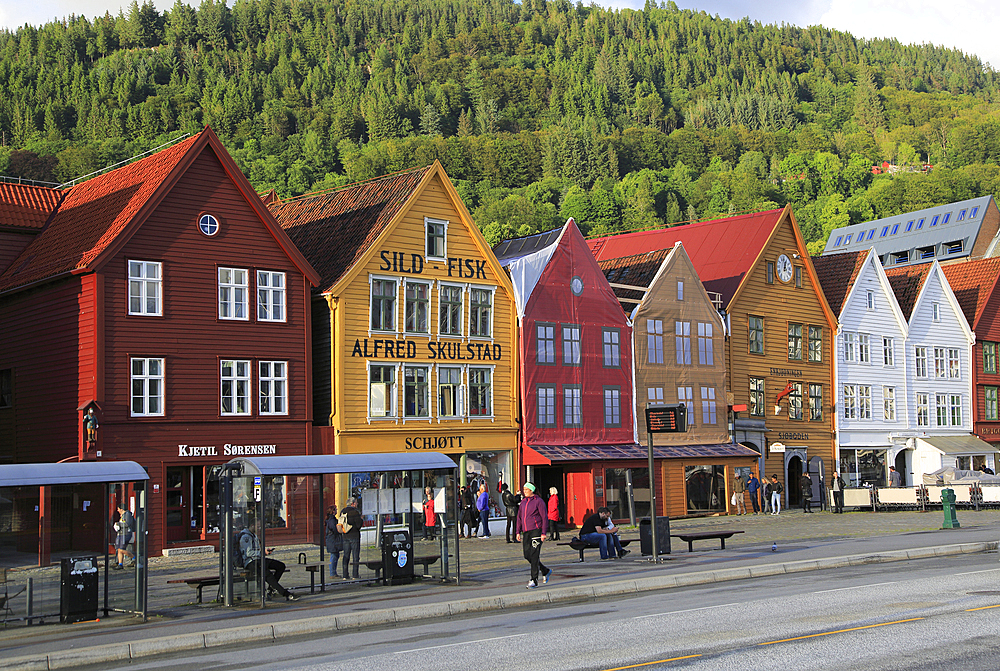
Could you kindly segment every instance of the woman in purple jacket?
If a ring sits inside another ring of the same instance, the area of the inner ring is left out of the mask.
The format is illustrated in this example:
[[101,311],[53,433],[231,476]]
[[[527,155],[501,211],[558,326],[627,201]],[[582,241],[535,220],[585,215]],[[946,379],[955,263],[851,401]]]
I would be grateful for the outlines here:
[[538,588],[539,573],[541,572],[543,583],[547,583],[553,571],[540,562],[540,553],[542,544],[546,539],[546,535],[548,524],[548,513],[546,504],[535,492],[536,486],[528,482],[523,485],[523,499],[519,506],[515,530],[517,540],[522,542],[524,558],[530,563],[531,571],[531,578],[527,585],[528,589]]

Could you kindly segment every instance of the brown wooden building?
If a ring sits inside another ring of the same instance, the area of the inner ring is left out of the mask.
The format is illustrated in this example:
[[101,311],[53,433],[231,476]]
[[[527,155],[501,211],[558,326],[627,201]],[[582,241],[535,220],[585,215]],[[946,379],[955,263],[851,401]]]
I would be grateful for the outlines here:
[[[51,462],[70,459],[137,461],[149,471],[148,521],[150,554],[174,545],[215,543],[219,534],[217,466],[243,454],[297,455],[311,452],[311,420],[309,294],[319,277],[286,236],[210,129],[138,161],[64,189],[1,189],[0,225],[18,229],[23,243],[0,273],[0,384],[4,389],[0,406],[0,459],[9,462]],[[305,537],[304,512],[287,505],[289,492],[301,484],[296,480],[268,482],[270,539]],[[54,551],[90,542],[78,538],[86,512],[77,500],[58,507]],[[88,444],[82,419],[92,406],[99,422],[96,443]],[[14,234],[2,239],[9,250]]]

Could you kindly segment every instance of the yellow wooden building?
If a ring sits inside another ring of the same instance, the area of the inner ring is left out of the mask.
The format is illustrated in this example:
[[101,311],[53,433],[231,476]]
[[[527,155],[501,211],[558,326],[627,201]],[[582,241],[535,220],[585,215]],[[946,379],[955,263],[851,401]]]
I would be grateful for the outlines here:
[[[269,205],[274,216],[323,278],[314,296],[312,316],[313,398],[316,449],[333,454],[430,450],[449,454],[459,463],[462,480],[485,480],[495,500],[499,482],[511,483],[517,470],[516,319],[512,286],[439,162],[326,192],[309,194]],[[336,501],[363,486],[364,473],[338,479]]]

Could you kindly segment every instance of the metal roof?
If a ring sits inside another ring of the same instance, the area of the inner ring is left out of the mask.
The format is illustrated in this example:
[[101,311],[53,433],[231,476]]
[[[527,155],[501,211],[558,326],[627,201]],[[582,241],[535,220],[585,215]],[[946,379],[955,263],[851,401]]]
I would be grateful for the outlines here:
[[457,469],[457,464],[447,455],[437,452],[422,452],[420,453],[386,453],[290,456],[249,456],[233,458],[230,463],[243,463],[243,474],[271,476],[366,472],[374,471],[381,472],[416,470]]
[[[936,257],[940,260],[969,257],[977,240],[992,196],[983,196],[835,229],[828,239],[822,255],[836,254],[873,248],[886,266],[906,265],[930,262]],[[950,243],[960,243],[951,248]]]
[[507,240],[500,243],[493,248],[494,253],[502,265],[506,266],[518,259],[539,251],[556,243],[566,226],[559,226],[548,231],[524,237]]
[[57,485],[70,484],[131,482],[148,480],[149,476],[138,463],[131,461],[100,461],[94,462],[9,464],[0,465],[0,487]]

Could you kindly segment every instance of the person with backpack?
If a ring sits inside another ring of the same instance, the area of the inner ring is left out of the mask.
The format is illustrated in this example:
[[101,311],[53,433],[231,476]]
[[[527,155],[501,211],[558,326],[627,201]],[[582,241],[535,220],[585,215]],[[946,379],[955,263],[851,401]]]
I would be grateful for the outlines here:
[[278,593],[288,601],[296,601],[299,599],[287,589],[280,585],[280,579],[286,570],[286,565],[282,562],[266,556],[273,553],[273,548],[267,549],[263,552],[258,538],[247,525],[238,533],[236,546],[238,554],[237,561],[242,563],[249,576],[257,576],[260,568],[258,562],[263,558],[264,579],[268,589],[269,596]]
[[773,474],[771,477],[771,499],[772,515],[779,515],[781,508],[781,495],[783,492],[783,486],[778,480],[777,474]]
[[516,542],[511,539],[512,532],[515,527],[518,510],[522,495],[511,492],[509,487],[505,482],[501,486],[501,499],[504,506],[506,515],[506,542],[511,543]]
[[361,540],[361,528],[363,524],[363,519],[357,508],[357,499],[351,496],[345,503],[345,507],[338,521],[338,529],[342,535],[343,546],[344,550],[342,567],[344,580],[351,580],[348,574],[349,565],[353,570],[352,572],[354,581],[359,579],[360,548]]
[[111,568],[119,571],[125,567],[124,563],[127,556],[129,568],[135,566],[135,518],[122,501],[118,506],[119,520],[113,525],[116,532],[115,549],[116,547],[117,564]]

